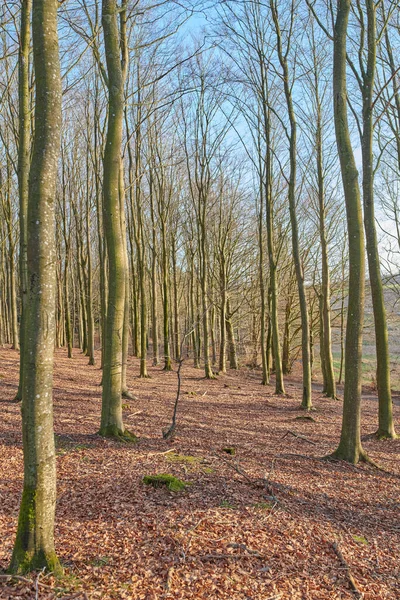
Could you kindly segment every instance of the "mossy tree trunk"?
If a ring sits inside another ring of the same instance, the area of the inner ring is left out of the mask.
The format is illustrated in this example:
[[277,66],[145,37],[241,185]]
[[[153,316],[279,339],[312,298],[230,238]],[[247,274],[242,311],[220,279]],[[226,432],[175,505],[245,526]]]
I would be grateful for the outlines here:
[[32,21],[34,61],[36,81],[35,126],[32,160],[29,179],[27,269],[29,288],[26,310],[26,329],[25,327],[22,408],[23,448],[24,452],[24,483],[15,544],[10,566],[10,572],[22,572],[45,568],[52,571],[62,571],[54,548],[54,527],[56,496],[56,465],[54,441],[52,392],[53,380],[53,358],[55,337],[56,259],[55,248],[54,211],[61,126],[61,86],[57,26],[57,10],[58,4],[56,0],[33,0]]
[[120,169],[124,100],[124,71],[121,58],[120,35],[118,24],[118,16],[123,17],[126,10],[124,3],[122,13],[115,0],[102,0],[102,19],[107,70],[108,104],[108,120],[103,162],[103,176],[104,228],[107,246],[108,264],[108,294],[106,327],[104,345],[103,390],[100,434],[104,436],[119,437],[123,435],[125,430],[122,417],[121,387],[122,381],[122,344],[125,310],[125,286],[126,268],[121,226],[120,201]]
[[[362,185],[363,191],[364,223],[370,283],[373,308],[377,364],[376,376],[379,406],[379,422],[377,436],[384,438],[396,438],[393,417],[390,378],[390,367],[387,322],[383,288],[381,274],[378,244],[375,221],[374,198],[373,135],[374,131],[373,116],[373,100],[376,65],[376,9],[374,0],[366,0],[367,24],[367,63],[362,72],[363,126],[361,143],[363,172]],[[364,38],[364,30],[361,34]]]
[[365,257],[363,224],[358,175],[351,143],[347,114],[346,50],[347,31],[351,0],[338,0],[337,12],[334,30],[333,82],[335,131],[343,184],[346,208],[349,251],[349,284],[348,307],[345,349],[345,374],[343,416],[340,441],[338,447],[333,456],[354,464],[365,457],[361,442],[360,432],[361,410],[362,342],[364,311],[365,279]]

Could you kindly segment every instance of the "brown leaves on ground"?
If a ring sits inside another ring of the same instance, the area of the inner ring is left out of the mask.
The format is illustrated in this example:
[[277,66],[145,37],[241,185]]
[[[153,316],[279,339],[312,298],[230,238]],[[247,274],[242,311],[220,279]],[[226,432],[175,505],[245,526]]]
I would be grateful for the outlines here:
[[[212,381],[203,380],[201,372],[186,364],[182,368],[183,385],[176,438],[169,442],[162,439],[162,429],[169,425],[176,391],[176,374],[163,372],[160,367],[149,368],[152,379],[137,379],[138,360],[129,360],[130,388],[137,398],[124,404],[125,427],[141,437],[137,445],[118,443],[98,437],[101,395],[99,368],[87,366],[87,358],[76,352],[72,361],[60,349],[56,354],[54,399],[57,452],[58,494],[56,536],[57,552],[65,568],[65,577],[57,581],[50,575],[36,574],[16,581],[0,576],[0,598],[191,600],[345,599],[359,597],[382,600],[400,598],[400,490],[399,467],[400,441],[378,441],[368,436],[363,447],[390,474],[368,467],[319,460],[337,447],[341,418],[341,403],[314,394],[315,421],[298,419],[301,389],[295,377],[286,382],[288,397],[274,397],[272,387],[261,387],[259,373],[244,370],[223,375]],[[0,529],[1,533],[0,568],[5,569],[10,559],[16,528],[23,473],[19,406],[10,402],[16,392],[19,354],[6,348],[0,351]],[[143,484],[143,475],[169,473],[191,484],[183,492],[170,492],[166,486],[155,488]],[[377,400],[370,395],[363,403],[363,435],[375,431],[377,420]],[[221,449],[234,446],[235,454],[230,456]],[[400,410],[398,404],[395,408],[398,430]],[[351,577],[360,593],[353,589]]]

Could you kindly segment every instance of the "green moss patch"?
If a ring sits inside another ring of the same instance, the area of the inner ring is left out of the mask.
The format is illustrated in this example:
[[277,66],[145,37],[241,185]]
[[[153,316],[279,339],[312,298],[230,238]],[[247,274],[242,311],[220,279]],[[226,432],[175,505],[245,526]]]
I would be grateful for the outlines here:
[[190,465],[198,464],[202,461],[202,457],[197,457],[189,455],[183,455],[171,452],[171,453],[166,454],[165,458],[168,462],[175,463],[192,464]]
[[155,488],[165,486],[171,491],[175,492],[184,490],[190,484],[181,480],[173,475],[167,474],[159,474],[157,475],[147,475],[143,477],[143,482],[144,484],[153,486]]
[[225,447],[221,450],[227,454],[231,455],[235,455],[236,453],[236,448],[234,447]]
[[253,505],[255,509],[264,510],[268,510],[272,509],[274,505],[270,502],[259,502]]
[[352,536],[355,542],[365,545],[368,545],[368,541],[367,540],[364,536],[354,535]]

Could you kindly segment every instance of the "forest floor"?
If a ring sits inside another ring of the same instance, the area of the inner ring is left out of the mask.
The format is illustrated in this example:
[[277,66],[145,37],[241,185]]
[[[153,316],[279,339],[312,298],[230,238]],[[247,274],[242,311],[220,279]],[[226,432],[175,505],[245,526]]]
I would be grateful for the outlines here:
[[[222,375],[210,382],[202,378],[202,373],[185,363],[182,369],[183,383],[176,438],[170,442],[162,439],[162,429],[170,423],[176,391],[176,372],[165,373],[158,367],[149,368],[150,380],[137,379],[138,361],[130,358],[129,384],[137,399],[124,402],[125,425],[141,439],[134,445],[101,439],[96,433],[99,426],[101,394],[99,367],[87,367],[87,359],[76,351],[73,360],[68,360],[63,349],[56,352],[54,392],[58,487],[56,523],[56,548],[66,574],[59,581],[46,574],[13,582],[0,574],[0,598],[46,598],[161,600],[221,600],[396,599],[400,599],[400,441],[378,441],[370,436],[377,428],[377,402],[370,390],[362,405],[362,428],[364,448],[387,472],[364,465],[355,466],[320,459],[337,447],[341,420],[341,401],[328,400],[315,391],[313,400],[316,410],[307,421],[299,408],[301,388],[296,376],[286,379],[287,397],[274,396],[272,387],[260,385],[260,373],[246,369]],[[0,348],[0,569],[7,569],[15,536],[23,473],[20,406],[10,403],[17,389],[18,353]],[[142,482],[144,475],[170,473],[191,484],[184,491],[172,492],[164,487],[154,488]],[[395,406],[397,428],[400,433],[400,406],[397,398]],[[233,446],[237,452],[233,457],[222,450]]]

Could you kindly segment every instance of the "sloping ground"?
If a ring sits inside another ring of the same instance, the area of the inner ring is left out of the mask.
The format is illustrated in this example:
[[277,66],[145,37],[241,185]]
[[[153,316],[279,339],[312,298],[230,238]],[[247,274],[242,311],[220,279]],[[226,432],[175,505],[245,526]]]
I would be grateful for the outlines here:
[[[315,395],[315,422],[299,419],[300,387],[295,378],[287,382],[287,398],[275,397],[271,388],[260,386],[258,373],[246,371],[220,376],[214,381],[204,381],[202,373],[185,364],[183,368],[183,393],[178,415],[179,427],[174,441],[163,441],[161,432],[170,422],[176,387],[176,374],[150,368],[151,380],[137,379],[138,363],[132,360],[129,370],[131,388],[138,400],[127,402],[124,412],[127,427],[141,437],[137,445],[110,442],[96,436],[100,412],[100,370],[87,365],[87,359],[76,352],[74,360],[66,360],[64,351],[57,351],[55,379],[55,424],[58,458],[57,552],[65,568],[65,577],[58,581],[45,575],[12,582],[3,576],[0,580],[0,598],[34,598],[171,599],[197,600],[338,599],[361,597],[351,584],[367,599],[400,599],[400,440],[387,442],[368,438],[363,443],[372,458],[390,473],[362,465],[358,467],[319,459],[336,448],[340,429],[341,403]],[[22,460],[19,406],[8,402],[16,392],[18,354],[5,348],[0,351],[0,568],[7,568],[15,534],[22,483]],[[182,493],[143,485],[142,476],[168,472],[191,484]],[[376,429],[377,400],[370,396],[363,404],[363,435],[370,434]],[[237,448],[235,457],[221,451],[226,446]],[[397,427],[400,432],[400,406],[395,406]]]

